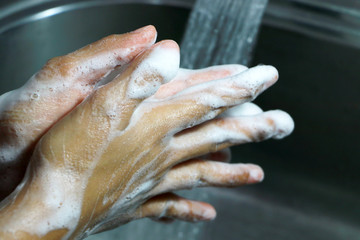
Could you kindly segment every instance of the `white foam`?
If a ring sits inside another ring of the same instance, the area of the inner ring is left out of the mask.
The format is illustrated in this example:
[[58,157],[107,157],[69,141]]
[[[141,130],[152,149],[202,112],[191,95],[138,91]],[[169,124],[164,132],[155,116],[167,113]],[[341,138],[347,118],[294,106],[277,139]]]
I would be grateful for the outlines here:
[[220,65],[212,66],[200,69],[190,69],[180,68],[180,69],[176,78],[185,78],[195,73],[204,73],[204,72],[225,70],[230,71],[232,75],[241,73],[242,72],[248,69],[246,66],[238,64],[228,64],[224,65]]
[[220,118],[225,117],[233,117],[250,116],[259,114],[263,112],[262,109],[255,104],[253,103],[243,103],[243,104],[232,107],[228,109],[223,113],[219,116]]
[[[36,130],[35,127],[30,129],[19,122],[15,121],[11,123],[11,126],[4,125],[3,127],[10,127],[12,130],[12,139],[6,138],[0,145],[0,163],[7,162],[13,162],[18,161],[18,157],[24,153],[28,146],[28,137],[30,134],[30,132]],[[3,116],[2,117],[6,119],[11,112],[14,108],[14,106],[20,102],[19,98],[20,88],[6,93],[0,96],[0,112]],[[21,110],[25,115],[30,110],[24,108],[17,111],[18,116]]]
[[153,180],[149,180],[145,182],[136,187],[133,191],[126,196],[127,199],[131,200],[135,198],[135,197],[146,193],[151,190],[154,185],[155,184]]
[[111,207],[106,215],[106,221],[111,221],[111,219],[116,218],[123,213],[130,211],[130,209],[137,209],[143,202],[144,201],[139,201],[139,198],[144,199],[145,199],[145,195],[157,184],[148,176],[147,176],[145,181],[137,186],[136,186],[132,192],[125,192],[127,193],[121,195],[114,203]]
[[24,153],[25,149],[26,151],[26,146],[23,145],[25,144],[21,144],[17,143],[18,144],[10,145],[4,145],[0,146],[0,164],[2,164],[8,162],[14,162],[18,161],[17,157]]
[[[39,100],[43,97],[50,97],[50,98],[59,93],[65,93],[71,89],[76,89],[83,94],[87,94],[92,91],[95,85],[89,82],[87,78],[92,79],[90,75],[97,71],[104,69],[109,71],[101,78],[108,80],[106,77],[116,66],[123,65],[130,61],[129,56],[134,50],[140,47],[144,47],[142,43],[129,48],[122,48],[116,49],[110,52],[101,53],[86,61],[79,62],[75,68],[70,70],[70,76],[62,77],[60,73],[51,76],[51,79],[39,80],[37,74],[33,75],[26,83],[24,86],[16,90],[16,94],[11,94],[7,93],[2,95],[5,100],[5,106],[8,106],[10,102],[14,104],[20,101]],[[1,104],[0,100],[0,111],[4,104]],[[11,99],[10,96],[14,96]]]
[[8,92],[1,95],[0,98],[0,110],[1,114],[3,112],[10,107],[14,105],[17,101],[17,94],[18,90],[15,90]]
[[[168,82],[175,77],[178,71],[180,59],[178,49],[158,46],[151,50],[150,54],[143,60],[137,68],[131,75],[131,77],[127,93],[128,97],[135,99],[140,99],[148,97],[155,93],[160,86],[164,83]],[[150,80],[143,77],[154,76],[159,74],[160,78],[154,77]]]
[[227,64],[225,65],[220,65],[212,66],[205,68],[194,70],[189,70],[191,71],[206,72],[214,70],[215,71],[222,70],[226,70],[230,71],[232,75],[241,73],[242,72],[248,69],[249,68],[243,65],[237,64]]
[[[131,53],[138,49],[144,48],[149,45],[146,43],[144,44],[134,44],[130,47],[114,49],[112,51],[104,52],[100,53],[93,57],[85,61],[80,62],[74,70],[72,76],[74,79],[78,78],[82,75],[86,76],[96,71],[103,69],[107,69],[111,71],[117,66],[121,66],[127,63],[133,59],[130,59]],[[155,41],[156,37],[152,40]],[[105,76],[110,73],[109,71]]]
[[279,110],[272,110],[274,111],[269,111],[268,114],[271,115],[272,119],[275,121],[277,130],[277,134],[272,137],[275,139],[281,139],[287,136],[293,132],[295,125],[293,120],[289,114],[283,111]]
[[130,53],[134,51],[135,47],[133,48],[123,48],[114,50],[110,52],[107,52],[99,54],[85,61],[78,63],[77,67],[73,70],[73,74],[71,77],[75,78],[79,78],[81,75],[86,76],[96,71],[103,69],[108,69],[110,70],[116,67],[116,66],[124,64],[124,62],[127,62],[131,60],[127,58],[130,54]]
[[[227,142],[234,144],[240,144],[250,142],[264,140],[269,138],[280,139],[289,135],[294,130],[294,123],[290,115],[280,110],[275,110],[251,116],[243,116],[234,118],[232,122],[228,122],[227,125],[221,126],[215,124],[207,125],[207,127],[201,131],[190,132],[176,137],[170,142],[172,148],[177,149],[192,149],[207,144],[216,145]],[[235,124],[232,126],[228,124]]]
[[[26,217],[21,215],[24,213],[23,208],[19,213],[15,211],[11,218],[14,218],[7,223],[7,231],[15,233],[19,228],[23,231],[41,236],[45,235],[53,230],[66,228],[69,229],[73,229],[77,224],[80,217],[83,191],[81,191],[83,182],[78,176],[64,172],[64,169],[53,168],[45,159],[41,166],[50,171],[39,171],[39,175],[35,176],[36,181],[41,184],[41,188],[34,188],[31,196],[27,196],[24,200],[36,205],[41,202],[44,205],[35,209],[26,209]],[[41,191],[37,193],[38,189]]]
[[[67,93],[71,89],[77,89],[81,92],[86,92],[90,90],[90,86],[80,86],[80,84],[72,82],[70,79],[65,80],[58,76],[54,76],[51,80],[39,80],[36,74],[30,78],[22,87],[16,90],[16,95],[13,100],[15,105],[20,102],[38,101],[44,98],[51,99],[60,93]],[[69,94],[64,94],[67,95]]]
[[251,169],[249,172],[250,176],[249,178],[251,178],[255,180],[260,182],[263,181],[264,177],[264,175],[263,171],[257,168],[253,168],[255,169]]
[[218,108],[226,106],[233,106],[244,102],[245,101],[252,100],[264,90],[276,81],[278,74],[276,69],[271,66],[258,66],[249,69],[239,74],[225,78],[199,84],[184,90],[174,96],[175,97],[182,97],[185,99],[191,99],[195,100],[200,104],[210,106],[214,108]]

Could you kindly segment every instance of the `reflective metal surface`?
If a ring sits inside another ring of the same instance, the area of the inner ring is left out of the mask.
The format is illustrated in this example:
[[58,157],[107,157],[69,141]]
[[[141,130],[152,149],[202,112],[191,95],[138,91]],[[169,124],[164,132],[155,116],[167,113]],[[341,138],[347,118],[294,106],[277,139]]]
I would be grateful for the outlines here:
[[[255,53],[254,63],[272,64],[280,70],[280,81],[256,101],[265,109],[278,108],[286,110],[294,117],[296,128],[292,136],[284,140],[245,145],[233,148],[233,162],[253,162],[262,165],[266,174],[265,180],[262,184],[235,189],[205,190],[206,198],[218,208],[218,218],[213,222],[202,225],[184,225],[187,233],[181,233],[179,229],[170,225],[160,225],[147,220],[129,224],[112,232],[97,236],[93,239],[139,239],[139,228],[147,227],[144,239],[185,239],[192,230],[194,239],[317,239],[352,240],[360,239],[360,151],[359,144],[360,128],[359,124],[360,116],[360,49],[317,39],[310,36],[314,26],[310,26],[306,35],[291,30],[291,23],[283,31],[267,20],[267,24],[262,27]],[[159,32],[159,39],[169,38],[180,41],[184,30],[192,1],[145,1],[150,4],[139,4],[144,1],[84,1],[73,3],[73,1],[31,1],[25,2],[30,8],[12,8],[12,10],[0,11],[0,48],[0,94],[20,86],[50,58],[67,53],[109,34],[126,32],[147,24],[154,24]]]
[[360,1],[354,0],[271,0],[267,10],[264,21],[269,25],[287,30],[299,32],[314,38],[314,37],[323,39],[329,41],[333,41],[342,44],[346,44],[353,47],[360,48]]
[[[264,22],[268,25],[292,31],[327,40],[360,48],[360,2],[356,0],[270,0],[264,18]],[[142,3],[154,5],[162,5],[184,7],[191,8],[194,4],[195,0],[0,0],[0,34],[7,29],[26,23],[67,11],[95,6],[132,3]]]

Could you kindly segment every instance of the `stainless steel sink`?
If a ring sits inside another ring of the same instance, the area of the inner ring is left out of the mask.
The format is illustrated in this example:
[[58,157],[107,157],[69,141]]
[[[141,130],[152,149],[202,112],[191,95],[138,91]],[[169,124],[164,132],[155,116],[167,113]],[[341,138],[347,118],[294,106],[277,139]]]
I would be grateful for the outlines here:
[[[292,136],[280,141],[271,140],[263,143],[243,145],[232,149],[234,162],[252,162],[262,165],[266,174],[265,181],[261,184],[234,189],[203,189],[197,193],[183,192],[193,198],[206,200],[215,205],[219,215],[215,221],[204,224],[177,223],[164,225],[147,220],[138,221],[108,232],[93,236],[88,239],[242,239],[275,239],[279,240],[298,239],[340,239],[351,240],[360,239],[360,149],[359,145],[360,127],[360,51],[354,40],[355,32],[350,39],[345,33],[336,33],[329,31],[316,34],[311,22],[299,25],[294,22],[282,24],[276,11],[279,1],[271,1],[260,34],[253,62],[271,64],[279,69],[280,81],[256,101],[265,109],[278,108],[288,111],[296,121],[296,128]],[[158,27],[159,39],[170,38],[180,42],[193,0],[132,1],[109,0],[97,1],[51,1],[27,0],[2,2],[0,14],[0,94],[20,86],[50,58],[67,53],[109,34],[125,32],[150,23]],[[344,19],[342,14],[332,16]],[[303,11],[313,11],[300,6]],[[346,39],[351,40],[349,45]]]

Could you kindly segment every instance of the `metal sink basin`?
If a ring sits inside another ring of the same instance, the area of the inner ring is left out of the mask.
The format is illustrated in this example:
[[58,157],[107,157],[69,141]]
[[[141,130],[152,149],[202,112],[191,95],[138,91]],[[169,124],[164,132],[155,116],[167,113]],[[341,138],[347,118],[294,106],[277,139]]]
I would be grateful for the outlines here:
[[[219,216],[211,223],[192,224],[179,222],[165,225],[147,220],[140,220],[111,231],[92,236],[87,239],[210,239],[245,240],[268,239],[287,240],[291,239],[326,240],[338,239],[353,240],[360,239],[360,149],[359,145],[360,127],[360,50],[353,44],[326,41],[326,37],[313,34],[314,30],[310,25],[301,25],[302,29],[312,29],[300,33],[294,24],[287,24],[286,30],[273,23],[280,20],[272,17],[271,12],[267,12],[257,45],[253,62],[271,64],[279,69],[280,81],[255,101],[265,109],[280,108],[290,113],[295,120],[296,128],[292,136],[280,141],[273,140],[262,143],[239,146],[232,149],[234,162],[253,162],[262,166],[267,174],[262,184],[234,189],[203,189],[193,193],[184,191],[180,194],[208,201],[216,207]],[[1,2],[0,20],[0,94],[20,86],[50,58],[67,53],[109,34],[126,32],[151,23],[157,27],[160,39],[171,38],[180,42],[193,1],[150,1],[105,1],[25,1]],[[275,9],[270,0],[269,10]]]

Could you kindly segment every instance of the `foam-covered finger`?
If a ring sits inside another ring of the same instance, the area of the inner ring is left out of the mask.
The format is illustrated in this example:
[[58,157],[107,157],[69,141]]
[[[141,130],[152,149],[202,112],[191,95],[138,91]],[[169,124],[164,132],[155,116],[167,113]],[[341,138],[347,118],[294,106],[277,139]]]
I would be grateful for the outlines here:
[[264,172],[259,166],[252,164],[234,164],[198,159],[190,160],[177,165],[170,170],[156,187],[150,193],[155,195],[166,192],[195,188],[196,187],[206,187],[210,186],[223,187],[228,187],[241,186],[241,185],[257,183],[262,181],[264,177]]
[[202,69],[193,70],[187,69],[180,69],[178,73],[175,78],[168,83],[161,86],[155,94],[155,98],[159,99],[168,97],[173,95],[185,89],[198,84],[205,82],[223,78],[241,73],[247,69],[247,67],[242,65],[236,64],[230,64],[228,65],[224,65],[214,66]]
[[[232,117],[235,117],[250,116],[259,114],[263,112],[261,108],[255,104],[253,103],[243,103],[245,104],[238,105],[230,108],[225,111],[220,115],[219,114],[218,118]],[[215,152],[211,152],[200,157],[201,159],[205,160],[209,160],[221,162],[230,162],[231,158],[231,152],[230,148],[225,148]]]
[[[278,75],[277,70],[271,66],[258,66],[249,69],[237,75],[221,79],[198,84],[188,88],[178,93],[171,97],[158,101],[157,111],[161,112],[164,116],[164,121],[169,132],[173,131],[175,134],[174,128],[178,131],[194,126],[214,118],[228,108],[237,105],[253,100],[256,96],[276,82]],[[164,125],[161,120],[156,124]]]
[[171,40],[166,40],[159,42],[154,45],[135,58],[123,72],[111,82],[106,85],[101,91],[107,91],[107,98],[111,99],[120,96],[124,98],[141,100],[154,94],[161,85],[171,80],[176,75],[179,68],[179,63],[180,59],[179,50],[177,43]]
[[135,63],[136,67],[131,74],[127,91],[127,97],[134,99],[143,99],[148,97],[154,94],[162,84],[169,82],[173,78],[175,77],[179,69],[180,57],[179,51],[179,47],[177,43],[171,40],[165,40],[156,44],[143,54],[139,58],[135,59]]
[[210,204],[202,202],[190,200],[181,197],[171,193],[167,193],[155,197],[149,200],[140,207],[137,214],[137,218],[142,218],[147,217],[155,219],[159,219],[168,218],[175,219],[192,222],[213,220],[216,216],[216,211]]
[[263,111],[260,107],[253,103],[249,102],[248,103],[244,103],[240,105],[237,105],[233,107],[229,108],[220,115],[219,114],[218,118],[240,117],[245,116],[251,116],[259,114],[263,112]]
[[181,92],[177,95],[178,99],[185,100],[195,100],[198,104],[214,108],[229,107],[241,104],[252,100],[262,92],[276,82],[278,78],[278,72],[274,67],[262,65],[264,66],[258,66],[251,68],[233,76],[203,83],[186,89]]
[[174,153],[174,157],[180,160],[202,155],[208,152],[217,151],[226,147],[251,142],[256,142],[271,138],[280,139],[290,134],[294,128],[294,123],[291,117],[287,113],[280,110],[273,110],[250,116],[232,117],[218,118],[205,123],[195,128],[179,134],[172,139],[172,146]]
[[155,28],[152,26],[146,26],[135,31],[123,34],[111,35],[95,42],[67,55],[54,58],[48,61],[48,62],[36,76],[37,79],[42,80],[48,80],[53,79],[57,80],[64,79],[68,81],[80,81],[84,84],[93,84],[101,78],[107,73],[112,70],[117,66],[126,64],[142,51],[150,47],[155,42],[157,33]]
[[104,118],[109,119],[113,123],[119,123],[117,126],[118,129],[124,129],[130,122],[130,118],[134,115],[134,111],[141,102],[146,98],[155,93],[158,88],[164,83],[170,81],[176,74],[179,68],[179,48],[176,42],[169,40],[165,40],[155,44],[151,47],[143,52],[134,59],[115,79],[98,89],[92,97],[96,102],[90,101],[91,108],[99,109],[101,114],[94,116],[100,120]]
[[[228,109],[218,116],[217,118],[226,118],[247,116],[251,116],[259,114],[263,112],[261,108],[255,104],[250,102],[246,103],[232,107]],[[230,148],[220,149],[222,150],[215,152],[211,152],[207,154],[200,158],[209,160],[224,162],[230,162],[231,158],[231,152]]]

